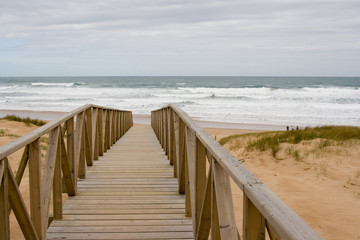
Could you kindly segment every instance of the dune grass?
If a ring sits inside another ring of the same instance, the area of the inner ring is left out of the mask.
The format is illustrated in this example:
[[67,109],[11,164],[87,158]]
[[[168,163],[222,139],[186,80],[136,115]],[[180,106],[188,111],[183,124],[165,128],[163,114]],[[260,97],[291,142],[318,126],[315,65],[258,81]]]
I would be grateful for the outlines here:
[[12,121],[23,122],[28,125],[30,125],[32,124],[40,127],[41,126],[45,125],[47,122],[42,120],[36,119],[32,119],[28,117],[26,118],[22,118],[15,115],[7,115],[1,119],[5,119],[9,121]]
[[331,145],[333,141],[344,141],[352,139],[360,139],[360,127],[340,126],[324,126],[322,127],[318,127],[312,128],[308,127],[302,130],[298,130],[282,132],[271,132],[259,133],[240,135],[234,135],[223,138],[218,142],[223,145],[233,140],[244,137],[248,137],[250,136],[255,137],[254,140],[247,142],[246,146],[233,146],[232,148],[242,147],[246,147],[248,149],[256,149],[262,151],[268,150],[270,149],[273,156],[275,157],[280,148],[280,144],[283,143],[297,144],[304,140],[322,139],[319,144],[319,148],[324,148]]

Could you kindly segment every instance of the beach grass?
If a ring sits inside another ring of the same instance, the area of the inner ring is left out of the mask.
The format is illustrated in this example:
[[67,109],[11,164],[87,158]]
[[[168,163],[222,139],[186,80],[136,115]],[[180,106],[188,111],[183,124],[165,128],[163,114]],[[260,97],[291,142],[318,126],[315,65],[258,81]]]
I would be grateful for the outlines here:
[[[307,140],[320,139],[318,147],[320,148],[324,148],[331,145],[335,142],[340,142],[353,139],[360,139],[360,127],[342,126],[325,126],[321,127],[317,127],[313,128],[308,127],[304,129],[300,130],[287,131],[277,132],[269,132],[248,134],[232,135],[221,139],[219,143],[223,145],[229,142],[232,142],[231,150],[237,148],[244,147],[249,150],[254,149],[262,151],[271,150],[272,156],[275,157],[280,148],[280,144],[283,143],[297,144],[303,141]],[[251,140],[249,140],[244,143],[244,141],[239,141],[239,139],[244,138],[249,138],[250,136]]]
[[23,122],[28,125],[30,125],[32,124],[40,127],[41,126],[45,125],[47,122],[42,120],[29,118],[30,117],[24,118],[22,118],[18,116],[14,115],[7,115],[1,119],[5,119],[9,121],[12,121]]

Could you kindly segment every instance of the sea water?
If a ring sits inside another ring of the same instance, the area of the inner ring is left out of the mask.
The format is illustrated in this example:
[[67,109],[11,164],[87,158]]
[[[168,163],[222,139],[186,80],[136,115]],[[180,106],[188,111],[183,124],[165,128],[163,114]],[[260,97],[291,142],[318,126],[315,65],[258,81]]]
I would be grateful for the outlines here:
[[77,107],[90,103],[110,107],[133,111],[134,114],[149,115],[152,111],[170,103],[176,103],[191,116],[199,120],[221,122],[256,124],[313,126],[322,125],[347,125],[360,126],[360,77],[213,77],[1,77],[0,82],[0,109],[46,111],[70,111]]

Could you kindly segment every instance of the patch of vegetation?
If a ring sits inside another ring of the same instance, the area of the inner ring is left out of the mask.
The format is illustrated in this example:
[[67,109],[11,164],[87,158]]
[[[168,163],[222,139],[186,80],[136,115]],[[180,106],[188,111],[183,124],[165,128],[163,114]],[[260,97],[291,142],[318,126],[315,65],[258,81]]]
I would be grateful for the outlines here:
[[26,118],[22,118],[15,115],[8,115],[1,119],[5,119],[11,121],[23,122],[28,125],[30,125],[32,124],[40,127],[41,126],[45,125],[47,122],[42,120],[36,119],[32,119],[28,117]]
[[0,137],[7,137],[14,138],[18,138],[21,136],[14,134],[8,134],[4,129],[0,129]]
[[[317,127],[313,128],[308,127],[302,130],[289,131],[283,132],[271,132],[259,133],[240,135],[234,135],[223,138],[218,142],[223,145],[233,140],[240,138],[247,137],[250,135],[255,137],[254,140],[248,142],[245,147],[248,149],[257,149],[261,151],[271,150],[272,156],[275,157],[280,148],[280,144],[283,143],[297,144],[305,140],[321,139],[319,143],[319,148],[324,148],[333,144],[333,141],[344,141],[354,139],[360,139],[360,127],[336,126],[325,126],[321,127]],[[293,152],[295,159],[300,159],[299,155]]]

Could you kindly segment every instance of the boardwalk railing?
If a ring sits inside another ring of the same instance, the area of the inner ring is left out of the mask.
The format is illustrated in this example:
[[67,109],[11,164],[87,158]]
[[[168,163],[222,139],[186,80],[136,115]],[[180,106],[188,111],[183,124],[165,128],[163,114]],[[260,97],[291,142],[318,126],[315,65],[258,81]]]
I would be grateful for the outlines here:
[[[46,233],[49,222],[53,219],[62,219],[62,193],[66,191],[70,197],[76,195],[78,178],[86,178],[86,166],[92,166],[94,161],[111,147],[133,124],[131,112],[112,109],[94,105],[85,105],[57,120],[50,122],[34,131],[6,145],[0,147],[0,239],[9,239],[9,213],[13,210],[20,227],[26,239],[46,239]],[[27,163],[29,163],[30,214],[28,211],[19,188]],[[8,162],[8,156],[24,147],[24,151],[15,176]],[[48,136],[44,170],[41,166],[41,141],[44,141],[44,136]],[[51,199],[53,203],[53,216],[49,217],[49,210]],[[63,181],[65,187],[62,189]]]
[[163,108],[152,112],[151,119],[152,126],[162,146],[174,168],[174,177],[178,177],[179,192],[186,195],[186,215],[191,216],[193,221],[194,239],[208,239],[210,233],[212,239],[241,239],[236,226],[229,176],[243,192],[243,227],[242,232],[243,239],[265,239],[266,231],[271,239],[321,239],[321,237],[291,209],[283,202],[265,185],[192,120],[185,112],[175,105],[171,104]]

